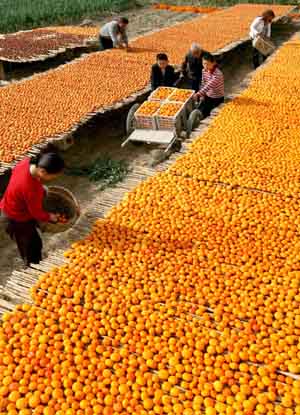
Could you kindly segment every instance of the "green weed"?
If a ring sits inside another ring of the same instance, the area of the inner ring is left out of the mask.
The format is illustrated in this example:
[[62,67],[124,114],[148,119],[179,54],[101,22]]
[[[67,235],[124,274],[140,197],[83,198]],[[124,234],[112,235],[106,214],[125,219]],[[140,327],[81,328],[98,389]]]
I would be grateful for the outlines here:
[[123,160],[112,160],[109,156],[105,156],[97,159],[88,166],[81,167],[67,168],[65,174],[73,176],[78,176],[87,177],[91,182],[100,182],[100,191],[107,187],[115,185],[119,182],[124,180],[129,171],[129,167],[127,162]]
[[4,33],[8,32],[54,24],[65,24],[69,22],[76,21],[86,17],[89,17],[106,12],[117,12],[129,8],[134,4],[134,0],[45,0],[0,0],[1,19],[0,20],[0,32]]

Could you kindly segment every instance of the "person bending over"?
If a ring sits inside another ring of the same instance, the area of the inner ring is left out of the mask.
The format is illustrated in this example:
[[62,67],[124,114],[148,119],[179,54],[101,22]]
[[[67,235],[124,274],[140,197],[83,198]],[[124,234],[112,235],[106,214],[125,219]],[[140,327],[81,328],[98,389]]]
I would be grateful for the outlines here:
[[1,215],[7,219],[7,226],[6,231],[11,238],[16,242],[19,252],[26,266],[39,263],[42,258],[42,241],[37,230],[38,226],[38,222],[57,222],[57,215],[46,212],[43,208],[43,201],[45,194],[45,190],[43,183],[47,182],[62,174],[64,167],[64,161],[56,151],[53,146],[49,146],[35,158],[26,158],[19,162],[13,170],[8,186],[0,203]]
[[153,65],[151,71],[151,89],[154,90],[159,87],[162,86],[170,87],[174,86],[174,85],[177,80],[179,76],[176,74],[173,66],[169,65],[168,56],[164,53],[159,53],[156,58],[156,64]]
[[[271,35],[271,23],[275,17],[275,13],[271,10],[266,10],[262,15],[254,19],[250,27],[250,38],[252,39],[253,43],[258,36],[263,38],[270,39]],[[259,66],[261,61],[265,61],[266,57],[262,54],[253,46],[253,65],[255,70]]]
[[206,51],[203,55],[203,62],[202,81],[201,86],[199,92],[194,95],[201,100],[199,108],[204,118],[210,115],[211,111],[220,104],[224,102],[224,77],[222,72],[218,67],[215,57]]
[[112,21],[105,24],[100,30],[100,35],[99,39],[100,45],[100,50],[103,50],[115,48],[128,48],[129,44],[128,43],[128,38],[126,30],[130,21],[124,17]]
[[204,52],[200,46],[194,42],[191,46],[190,50],[185,57],[185,59],[182,64],[181,71],[184,78],[188,80],[190,87],[196,92],[198,93],[202,78],[202,71],[203,69],[202,60]]

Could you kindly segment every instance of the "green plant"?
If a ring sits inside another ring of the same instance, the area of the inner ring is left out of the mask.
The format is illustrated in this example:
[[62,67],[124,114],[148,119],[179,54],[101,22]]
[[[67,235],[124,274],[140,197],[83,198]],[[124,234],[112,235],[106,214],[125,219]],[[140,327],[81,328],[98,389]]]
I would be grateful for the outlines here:
[[0,32],[7,32],[51,24],[65,23],[83,18],[88,16],[106,12],[120,11],[130,7],[134,1],[121,0],[47,0],[0,0],[1,15],[0,28]]
[[101,182],[100,191],[109,186],[112,186],[121,181],[125,178],[129,171],[129,167],[127,162],[123,160],[113,160],[108,156],[104,156],[101,158],[96,159],[93,163],[88,166],[69,168],[65,171],[67,175],[87,177],[90,181],[97,182]]

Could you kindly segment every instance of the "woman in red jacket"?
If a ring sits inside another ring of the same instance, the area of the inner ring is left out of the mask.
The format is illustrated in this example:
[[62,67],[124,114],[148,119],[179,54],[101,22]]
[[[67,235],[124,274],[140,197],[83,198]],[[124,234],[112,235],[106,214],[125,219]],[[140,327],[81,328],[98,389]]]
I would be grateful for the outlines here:
[[6,217],[8,221],[6,231],[9,235],[16,243],[20,254],[26,266],[28,266],[33,263],[39,263],[42,258],[42,241],[37,230],[38,222],[57,222],[57,215],[45,211],[42,206],[45,190],[42,183],[52,180],[62,173],[64,168],[64,161],[51,145],[37,157],[31,159],[27,158],[18,163],[13,170],[8,186],[0,203],[0,208],[2,215]]

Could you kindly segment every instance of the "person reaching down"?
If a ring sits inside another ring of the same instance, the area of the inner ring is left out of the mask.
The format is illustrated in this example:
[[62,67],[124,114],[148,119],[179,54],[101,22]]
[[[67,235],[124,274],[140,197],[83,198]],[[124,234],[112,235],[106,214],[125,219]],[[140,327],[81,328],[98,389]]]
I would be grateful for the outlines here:
[[99,39],[100,45],[100,49],[103,50],[117,48],[128,48],[129,44],[128,42],[128,38],[126,30],[129,23],[129,19],[122,17],[117,20],[114,20],[105,24],[100,30],[100,35]]
[[218,67],[215,57],[206,51],[203,55],[203,62],[202,81],[201,86],[199,92],[194,95],[201,100],[199,108],[204,118],[210,115],[211,111],[216,107],[224,102],[224,77],[222,72]]
[[1,215],[7,219],[7,226],[6,231],[11,238],[16,242],[19,252],[26,266],[39,263],[42,258],[42,241],[37,230],[38,226],[38,222],[57,222],[57,215],[46,212],[43,208],[43,201],[45,194],[45,189],[43,184],[53,179],[62,174],[64,167],[64,161],[56,151],[53,146],[49,146],[35,158],[26,158],[19,162],[13,170],[9,183],[0,204]]

